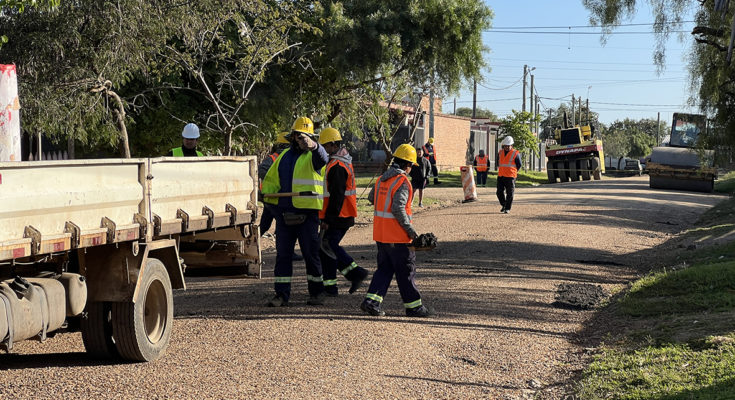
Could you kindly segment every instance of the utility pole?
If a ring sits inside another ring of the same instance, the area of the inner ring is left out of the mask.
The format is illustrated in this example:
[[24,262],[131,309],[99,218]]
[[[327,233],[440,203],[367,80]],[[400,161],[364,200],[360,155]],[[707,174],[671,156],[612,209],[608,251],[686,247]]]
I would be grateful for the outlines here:
[[522,111],[525,112],[526,110],[526,78],[528,66],[524,64],[522,91],[523,91],[522,96]]
[[434,96],[433,79],[432,81],[432,85],[430,89],[429,98],[429,138],[433,138],[434,136]]
[[534,75],[530,73],[530,91],[529,95],[530,105],[530,113],[533,114],[534,112],[534,100],[533,102],[534,96]]
[[579,104],[579,125],[581,125],[583,124],[582,119],[582,106],[581,95],[578,100]]
[[473,100],[472,115],[472,119],[475,119],[476,117],[476,103],[477,85],[476,80],[474,80],[473,89]]
[[454,100],[453,115],[456,115],[456,98],[455,96]]
[[[536,138],[540,138],[539,129],[539,118],[538,120],[540,104],[538,95],[536,95],[535,98],[535,112],[534,117],[535,115],[534,122],[535,130],[536,134]],[[539,172],[541,170],[540,165],[541,167],[541,157],[540,152],[538,158],[534,158],[534,162],[535,164],[537,159],[538,161],[538,168]]]
[[656,142],[656,146],[659,146],[660,142],[660,112],[658,112],[657,115],[657,123]]
[[590,124],[590,114],[589,103],[589,99],[588,97],[586,101],[586,105],[587,111],[586,109],[587,124]]
[[571,109],[571,126],[573,127],[575,124],[575,115],[576,117],[575,110],[575,98],[574,94],[572,94]]

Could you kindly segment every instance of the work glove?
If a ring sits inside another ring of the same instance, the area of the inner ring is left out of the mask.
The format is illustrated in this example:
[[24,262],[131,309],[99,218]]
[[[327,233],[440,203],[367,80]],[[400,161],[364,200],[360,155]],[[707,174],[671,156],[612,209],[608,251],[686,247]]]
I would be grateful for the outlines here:
[[318,147],[317,146],[316,142],[307,135],[303,134],[297,136],[296,140],[300,148],[304,151],[310,151],[314,150]]

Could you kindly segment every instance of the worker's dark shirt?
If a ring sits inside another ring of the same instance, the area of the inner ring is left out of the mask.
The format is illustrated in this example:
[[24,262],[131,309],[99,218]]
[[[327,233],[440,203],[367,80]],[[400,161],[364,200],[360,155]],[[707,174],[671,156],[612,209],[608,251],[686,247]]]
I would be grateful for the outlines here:
[[325,212],[325,216],[324,221],[328,224],[330,228],[341,229],[348,229],[354,225],[354,217],[349,217],[343,218],[339,216],[341,210],[345,199],[346,183],[349,175],[346,169],[338,164],[330,167],[327,179],[328,185],[326,189],[329,193],[329,202]]
[[[198,156],[196,147],[193,149],[189,149],[184,146],[181,146],[183,154],[186,157],[196,157]],[[173,149],[166,154],[166,156],[173,156]]]
[[[293,144],[289,150],[281,155],[281,159],[278,165],[278,171],[280,182],[280,193],[292,192],[292,188],[293,174],[297,160],[304,152],[297,144]],[[321,144],[317,144],[317,148],[312,151],[312,165],[315,171],[319,172],[326,165],[329,160],[329,155]],[[304,213],[310,210],[296,209],[293,205],[291,197],[279,197],[278,207],[283,211]],[[312,211],[318,212],[317,209]]]

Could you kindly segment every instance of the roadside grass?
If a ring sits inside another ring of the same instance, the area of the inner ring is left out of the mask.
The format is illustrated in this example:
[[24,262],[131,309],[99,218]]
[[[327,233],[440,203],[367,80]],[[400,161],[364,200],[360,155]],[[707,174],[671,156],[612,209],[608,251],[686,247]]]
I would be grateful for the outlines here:
[[613,320],[608,324],[621,332],[610,332],[580,380],[578,393],[581,399],[735,399],[735,236],[731,237],[735,223],[735,202],[732,198],[722,202],[703,215],[697,227],[684,233],[683,238],[688,242],[696,243],[725,235],[725,240],[716,245],[694,246],[671,257],[670,267],[654,272],[633,283],[629,289],[612,301],[606,310]]
[[[516,182],[516,187],[526,187],[537,186],[540,184],[547,182],[547,177],[545,172],[531,171],[524,171],[522,170],[518,172],[518,176]],[[461,171],[446,171],[444,172],[439,172],[439,180],[441,183],[441,187],[453,187],[462,188]],[[495,187],[497,183],[497,172],[493,171],[489,171],[487,179],[487,187]]]
[[[372,174],[374,175],[364,175],[356,177],[358,215],[367,215],[372,216],[373,212],[373,206],[368,202],[367,197],[371,187],[373,187],[376,179],[378,179],[379,175]],[[428,207],[442,203],[442,200],[424,195],[422,202],[424,207]],[[418,206],[418,192],[414,192],[414,200],[412,204],[412,207],[415,213]]]
[[715,183],[714,190],[721,193],[735,194],[735,171],[732,171],[719,178]]

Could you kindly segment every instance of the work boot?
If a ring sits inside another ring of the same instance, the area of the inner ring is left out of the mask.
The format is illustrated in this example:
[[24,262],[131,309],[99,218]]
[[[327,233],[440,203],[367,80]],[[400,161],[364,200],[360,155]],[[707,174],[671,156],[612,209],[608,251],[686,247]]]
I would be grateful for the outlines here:
[[383,317],[381,316],[385,316],[385,312],[381,310],[380,303],[373,300],[365,299],[361,304],[360,308],[369,315]]
[[316,306],[324,304],[326,295],[323,291],[317,295],[312,296],[311,295],[307,301],[307,305],[316,305]]
[[503,212],[504,214],[508,214],[510,211],[510,209],[504,209]]
[[325,286],[325,292],[324,292],[327,297],[338,297],[338,289],[336,285],[332,285],[328,286]]
[[421,306],[413,308],[407,308],[406,311],[406,316],[411,317],[428,317],[432,314],[431,313],[425,306],[421,305]]
[[279,307],[286,306],[288,305],[288,301],[284,299],[281,295],[275,295],[267,304],[267,306],[272,307]]
[[500,212],[503,213],[505,213],[506,210],[504,206],[503,208],[501,208]]
[[348,278],[351,282],[351,286],[348,292],[351,294],[358,290],[365,279],[368,275],[368,271],[361,267],[357,267],[348,273],[349,277]]

